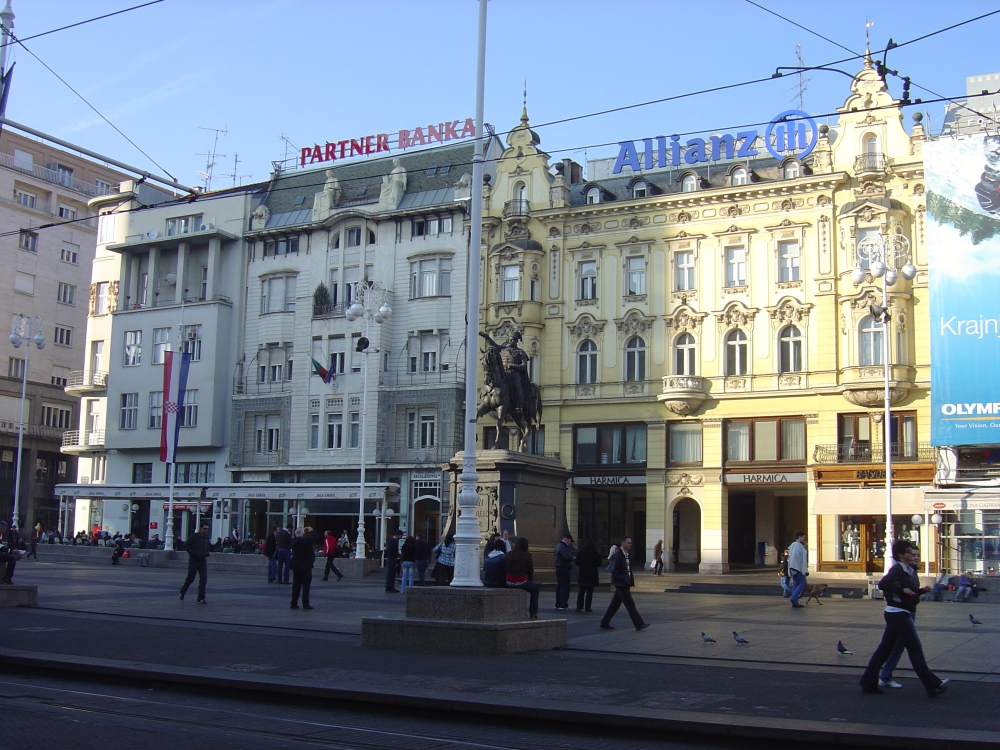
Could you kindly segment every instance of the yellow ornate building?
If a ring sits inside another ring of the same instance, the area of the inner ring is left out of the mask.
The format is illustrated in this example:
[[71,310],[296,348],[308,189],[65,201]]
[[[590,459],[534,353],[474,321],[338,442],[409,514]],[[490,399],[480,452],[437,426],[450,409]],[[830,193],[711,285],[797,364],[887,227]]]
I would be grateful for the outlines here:
[[[666,567],[716,573],[761,563],[775,564],[796,531],[807,531],[814,569],[851,576],[880,569],[885,522],[882,336],[888,335],[892,376],[895,532],[919,538],[928,527],[912,528],[911,514],[923,512],[923,491],[933,480],[934,456],[928,445],[929,364],[920,115],[907,134],[902,109],[868,62],[855,78],[835,124],[777,120],[765,134],[738,134],[679,142],[660,137],[625,145],[618,159],[592,161],[585,180],[580,166],[568,160],[552,165],[525,113],[510,133],[492,185],[487,185],[481,325],[497,339],[520,329],[544,403],[543,428],[531,447],[537,452],[557,453],[573,475],[566,506],[570,529],[578,538],[594,537],[603,552],[627,532],[647,563],[657,540],[664,539]],[[866,269],[860,286],[852,281],[859,241],[890,235],[906,237],[918,272],[912,283],[901,276],[891,290],[889,334],[870,315],[869,305],[882,299],[880,284]],[[495,428],[483,419],[480,445],[496,445]]]

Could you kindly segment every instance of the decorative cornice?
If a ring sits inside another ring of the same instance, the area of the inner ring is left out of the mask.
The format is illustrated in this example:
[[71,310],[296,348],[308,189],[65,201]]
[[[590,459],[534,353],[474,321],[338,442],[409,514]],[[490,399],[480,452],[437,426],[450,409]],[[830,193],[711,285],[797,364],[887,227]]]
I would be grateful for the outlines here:
[[580,339],[600,336],[604,331],[606,324],[605,322],[599,322],[589,315],[584,314],[576,323],[568,327],[569,333]]

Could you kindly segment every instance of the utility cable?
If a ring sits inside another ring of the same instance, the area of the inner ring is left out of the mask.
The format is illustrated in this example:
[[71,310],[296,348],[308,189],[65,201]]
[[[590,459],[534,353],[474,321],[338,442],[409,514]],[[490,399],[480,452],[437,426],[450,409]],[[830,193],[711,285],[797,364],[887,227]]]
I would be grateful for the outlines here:
[[[23,38],[21,42],[43,37],[61,31],[66,30],[115,16],[163,2],[166,0],[151,0],[150,2],[113,12],[78,22]],[[13,41],[0,44],[0,49],[18,42]]]

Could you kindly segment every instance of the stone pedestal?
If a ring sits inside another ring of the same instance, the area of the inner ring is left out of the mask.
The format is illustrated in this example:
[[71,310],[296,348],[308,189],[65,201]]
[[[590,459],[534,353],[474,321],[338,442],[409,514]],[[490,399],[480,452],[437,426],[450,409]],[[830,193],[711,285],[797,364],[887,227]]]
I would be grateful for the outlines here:
[[32,607],[37,606],[37,595],[38,587],[34,585],[0,585],[0,607]]
[[567,623],[566,619],[550,620],[527,620],[528,593],[514,589],[435,587],[411,587],[406,590],[406,616],[402,618],[366,617],[362,619],[362,646],[379,648],[391,648],[423,652],[487,656],[564,647],[567,641]]

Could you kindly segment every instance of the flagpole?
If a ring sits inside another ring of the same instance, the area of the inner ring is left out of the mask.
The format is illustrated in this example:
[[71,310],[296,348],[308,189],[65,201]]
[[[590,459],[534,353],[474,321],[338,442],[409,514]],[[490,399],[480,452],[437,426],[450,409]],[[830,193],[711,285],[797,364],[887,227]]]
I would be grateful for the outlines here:
[[[169,481],[169,486],[167,516],[165,533],[166,537],[164,549],[173,551],[174,547],[174,536],[173,531],[174,527],[173,516],[175,473],[172,462],[166,462]],[[184,308],[185,297],[187,289],[182,287],[179,327],[179,336],[180,344],[178,352],[183,356],[184,344],[183,340]],[[164,408],[166,412],[166,405],[169,394],[164,393],[162,400]],[[180,420],[179,410],[175,419]],[[200,499],[198,505],[198,512],[200,515]],[[183,280],[177,279],[177,281],[183,284]],[[165,412],[161,418],[166,418]],[[173,452],[176,454],[176,444]]]

